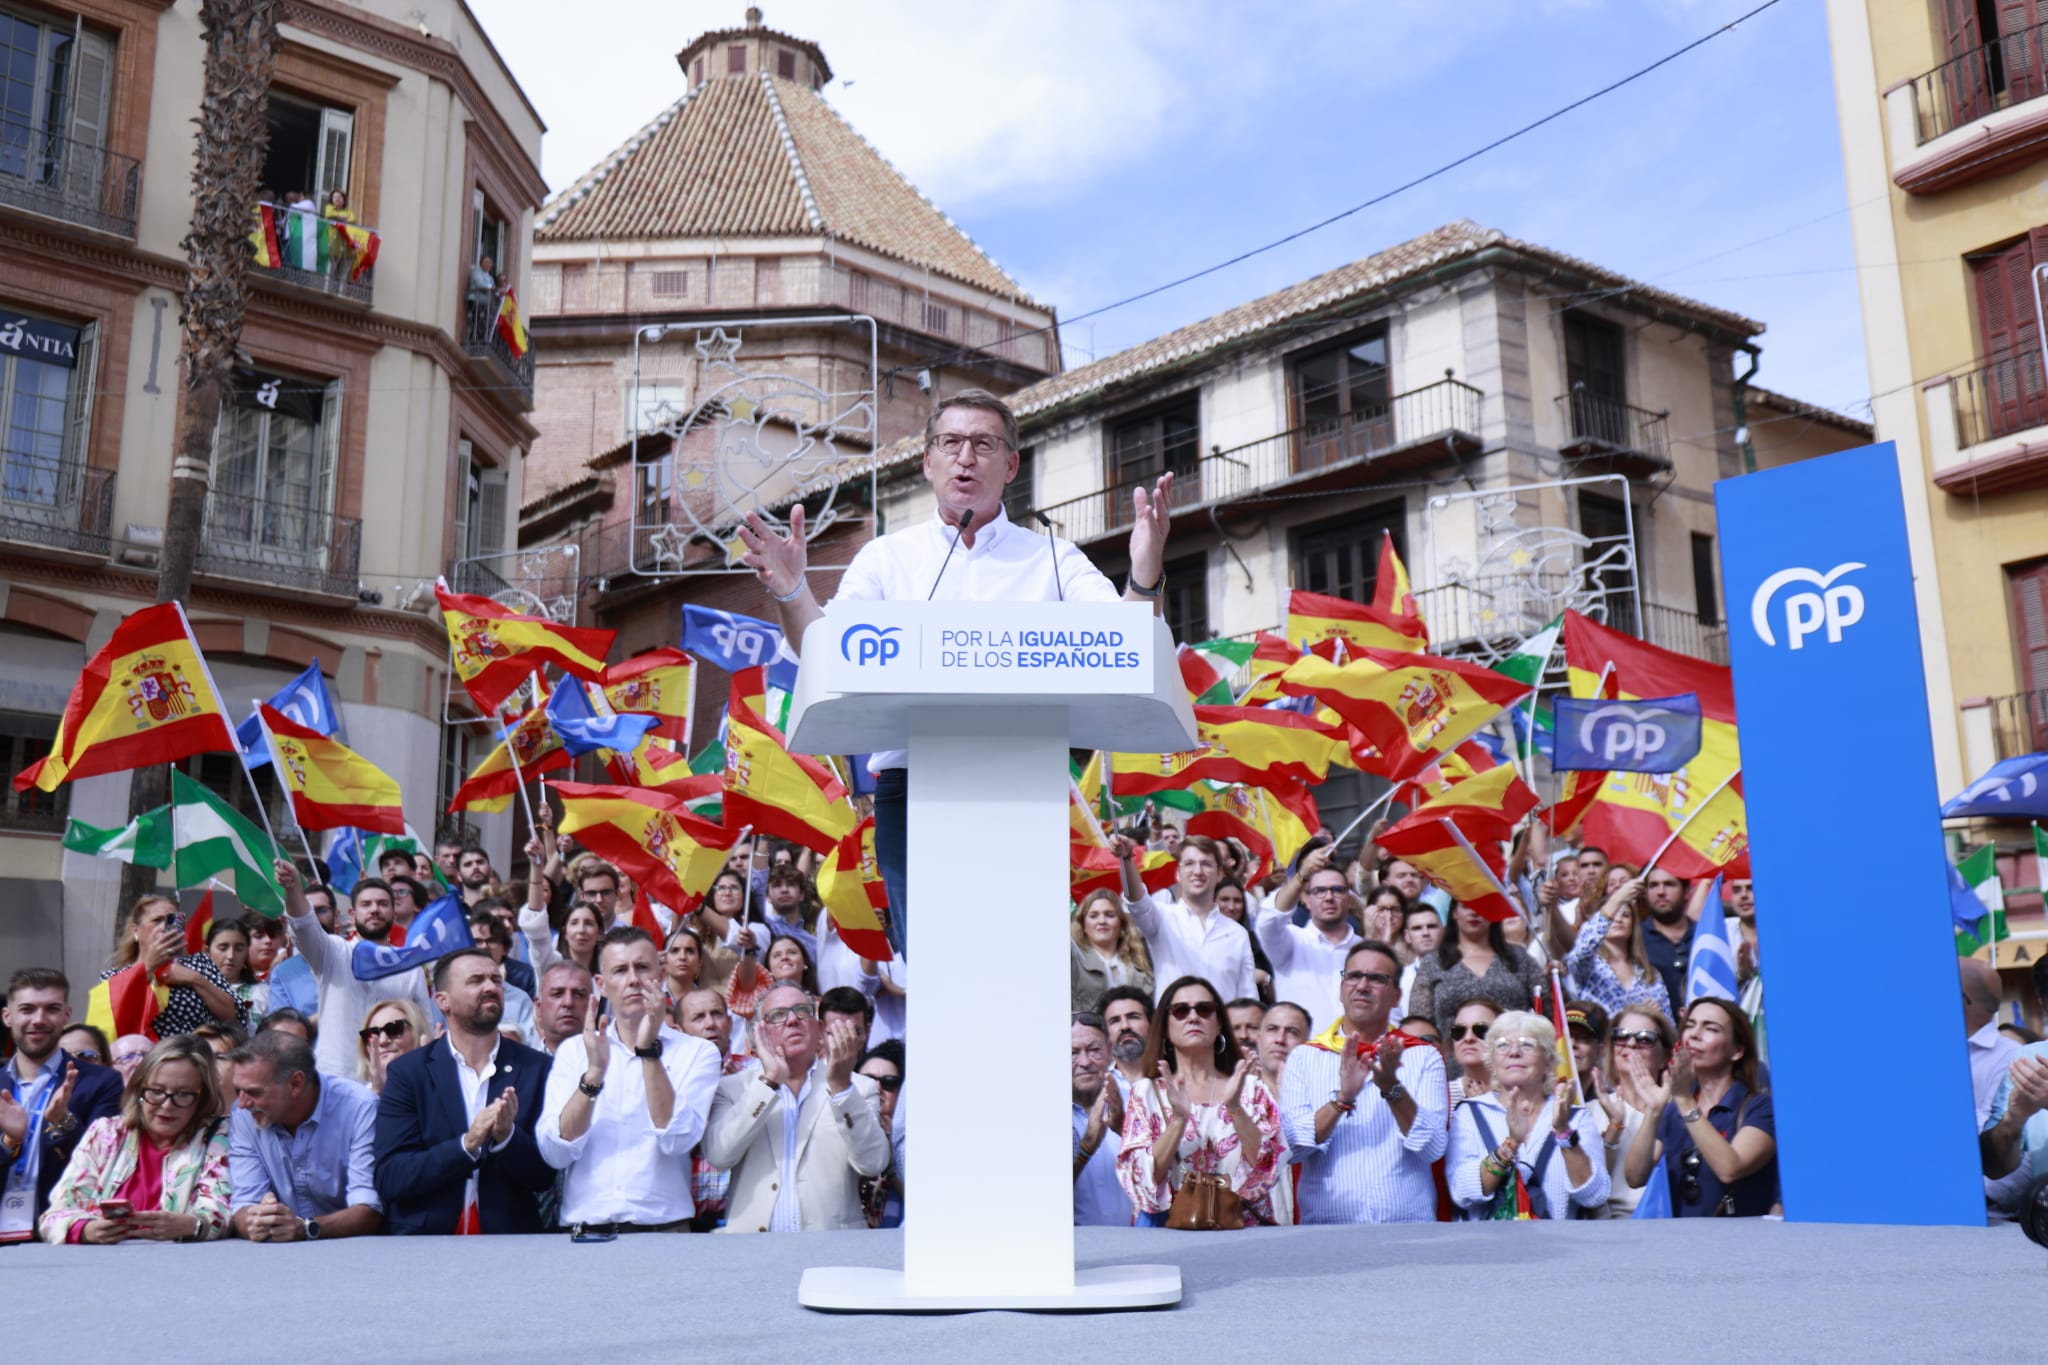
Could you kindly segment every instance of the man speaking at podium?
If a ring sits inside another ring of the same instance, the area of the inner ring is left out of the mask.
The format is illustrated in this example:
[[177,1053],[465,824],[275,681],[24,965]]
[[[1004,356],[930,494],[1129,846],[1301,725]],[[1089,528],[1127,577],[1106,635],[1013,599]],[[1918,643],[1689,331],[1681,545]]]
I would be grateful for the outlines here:
[[[967,389],[939,401],[926,425],[923,472],[938,502],[932,520],[874,539],[860,550],[844,573],[835,601],[916,600],[1112,602],[1120,598],[1114,586],[1073,543],[1047,535],[1041,537],[1007,520],[1003,491],[1019,470],[1017,418],[1001,400],[982,389]],[[739,533],[747,549],[745,559],[773,600],[786,636],[794,648],[824,611],[808,586],[803,505],[792,505],[788,535],[778,532],[751,511]],[[876,854],[889,898],[887,925],[892,948],[906,957],[906,753],[894,749],[873,754]],[[1167,471],[1148,489],[1135,488],[1128,556],[1131,568],[1120,600],[1160,606],[1173,474]]]

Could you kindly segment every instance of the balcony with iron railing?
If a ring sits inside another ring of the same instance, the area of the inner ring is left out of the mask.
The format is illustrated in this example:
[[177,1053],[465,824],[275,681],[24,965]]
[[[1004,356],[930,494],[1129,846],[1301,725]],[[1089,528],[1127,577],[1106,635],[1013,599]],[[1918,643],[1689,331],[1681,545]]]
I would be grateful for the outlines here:
[[2048,424],[2048,383],[2044,383],[2041,351],[2031,348],[1991,360],[1975,369],[1949,377],[1948,386],[1954,413],[1958,448],[1965,450],[1985,442]]
[[498,303],[495,297],[486,305],[465,297],[461,307],[463,322],[462,345],[466,355],[486,362],[496,378],[502,381],[500,386],[521,401],[518,405],[530,409],[534,385],[535,360],[529,335],[529,345],[523,356],[515,353],[498,328]]
[[1910,82],[1917,145],[1923,145],[1999,110],[2048,93],[2048,23],[2006,33],[1946,61]]
[[1986,698],[1976,703],[1966,703],[1966,716],[1970,709],[1982,708],[1988,710],[1994,760],[2003,760],[2048,750],[2048,689],[2034,689],[2013,694]]
[[1169,500],[1174,512],[1212,505],[1256,501],[1262,493],[1283,488],[1340,484],[1329,476],[1363,471],[1375,475],[1410,469],[1447,455],[1468,455],[1478,451],[1482,390],[1448,377],[1334,422],[1306,424],[1274,435],[1188,460],[1177,447],[1160,451],[1151,471],[1042,509],[1064,537],[1082,544],[1114,533],[1132,524],[1135,488],[1150,486],[1169,467],[1177,475]]
[[140,161],[99,146],[8,120],[0,120],[0,204],[129,240],[135,237],[139,195]]
[[1559,452],[1574,459],[1596,461],[1620,473],[1641,476],[1671,469],[1667,411],[1652,412],[1606,396],[1593,393],[1582,382],[1556,400],[1564,426]]
[[61,458],[8,451],[0,452],[0,540],[100,556],[111,553],[111,528],[115,473]]
[[361,538],[361,520],[261,496],[249,498],[211,489],[206,494],[202,540],[195,567],[200,574],[310,593],[352,598],[357,596]]
[[[358,251],[336,221],[307,210],[292,210],[280,205],[259,205],[258,225],[250,238],[257,255],[249,267],[252,281],[269,282],[365,306],[374,303],[375,250]],[[261,208],[271,209],[280,261],[266,265]],[[376,229],[352,223],[348,226],[376,236]]]

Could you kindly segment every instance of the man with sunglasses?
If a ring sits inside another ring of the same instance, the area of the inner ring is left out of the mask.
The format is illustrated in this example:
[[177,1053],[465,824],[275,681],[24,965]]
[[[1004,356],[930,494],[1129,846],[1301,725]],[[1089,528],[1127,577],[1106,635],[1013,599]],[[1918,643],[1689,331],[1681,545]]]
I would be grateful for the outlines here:
[[880,1120],[879,1085],[854,1070],[862,1050],[859,1026],[843,1016],[825,1027],[817,1000],[799,985],[784,983],[772,987],[759,1003],[754,1041],[761,1067],[719,1081],[703,1143],[704,1158],[734,1173],[728,1192],[727,1231],[780,1232],[866,1228],[859,1180],[878,1178],[891,1166],[891,1141]]
[[[1017,418],[998,397],[981,389],[965,389],[937,401],[927,425],[922,469],[936,499],[934,517],[863,545],[842,577],[834,601],[892,600],[1138,602],[1160,610],[1173,473],[1129,493],[1129,570],[1122,594],[1072,541],[1044,538],[1007,519],[1004,492],[1021,470]],[[738,532],[746,551],[743,558],[773,600],[789,645],[800,650],[804,633],[825,611],[808,585],[804,509],[793,505],[786,535],[750,511]],[[901,954],[906,936],[904,874],[907,852],[907,754],[897,749],[873,754],[876,853],[888,894],[890,941]]]
[[581,1035],[566,1039],[555,1054],[536,1137],[542,1157],[563,1174],[559,1218],[579,1236],[687,1230],[695,1211],[691,1183],[691,1152],[703,1134],[719,1071],[718,1049],[665,1024],[661,959],[651,936],[638,927],[618,926],[597,940],[595,987],[610,1007],[610,1019],[601,1021],[596,998],[592,1000]]
[[1399,994],[1399,963],[1390,945],[1366,939],[1350,947],[1337,985],[1343,1012],[1326,1031],[1293,1052],[1288,1061],[1280,1095],[1283,1134],[1301,1174],[1296,1193],[1299,1223],[1429,1222],[1436,1219],[1437,1201],[1431,1167],[1448,1145],[1448,1091],[1443,1061],[1437,1049],[1387,1027]]
[[[1334,1019],[1342,1012],[1337,985],[1345,956],[1362,937],[1352,926],[1353,895],[1343,871],[1332,863],[1335,847],[1326,843],[1309,851],[1296,878],[1291,877],[1256,915],[1255,930],[1274,972],[1274,997],[1298,1002],[1316,1019]],[[1289,921],[1297,893],[1309,912],[1309,923],[1298,927]]]

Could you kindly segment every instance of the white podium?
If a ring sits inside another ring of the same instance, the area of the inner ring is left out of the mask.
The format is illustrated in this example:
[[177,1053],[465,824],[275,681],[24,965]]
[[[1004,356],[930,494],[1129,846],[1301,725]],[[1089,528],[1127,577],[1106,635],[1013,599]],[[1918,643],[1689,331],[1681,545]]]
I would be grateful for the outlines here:
[[798,1294],[804,1307],[839,1311],[1094,1310],[1172,1305],[1182,1296],[1177,1266],[1120,1266],[1077,1272],[1074,1264],[1070,1048],[1068,748],[1174,753],[1194,747],[1196,728],[1167,627],[1140,604],[986,603],[846,602],[807,631],[791,714],[789,747],[810,754],[909,750],[907,891],[917,925],[916,978],[908,996],[908,1079],[916,1078],[918,1104],[906,1110],[907,1182],[904,1268],[840,1267],[807,1269]]

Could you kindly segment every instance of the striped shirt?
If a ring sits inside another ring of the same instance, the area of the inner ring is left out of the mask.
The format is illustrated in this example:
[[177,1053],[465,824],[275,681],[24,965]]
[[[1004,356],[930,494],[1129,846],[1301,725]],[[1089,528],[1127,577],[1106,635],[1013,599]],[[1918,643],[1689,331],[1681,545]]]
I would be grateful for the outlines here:
[[1300,1224],[1435,1222],[1437,1198],[1431,1167],[1447,1147],[1447,1085],[1441,1053],[1429,1046],[1409,1047],[1404,1053],[1396,1075],[1416,1106],[1416,1115],[1405,1135],[1377,1087],[1369,1082],[1358,1097],[1356,1113],[1340,1115],[1325,1142],[1315,1142],[1316,1113],[1339,1088],[1340,1056],[1322,1046],[1304,1045],[1290,1053],[1281,1086],[1282,1134],[1302,1172],[1296,1194]]

